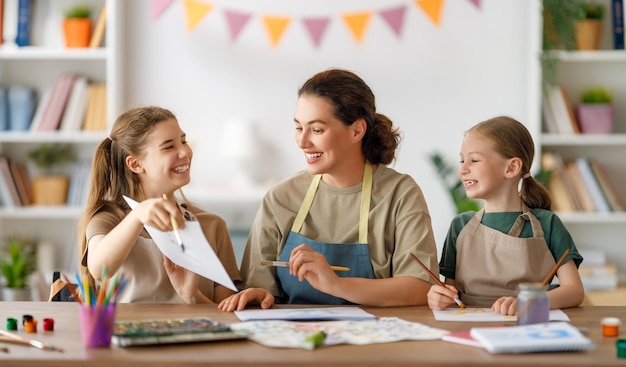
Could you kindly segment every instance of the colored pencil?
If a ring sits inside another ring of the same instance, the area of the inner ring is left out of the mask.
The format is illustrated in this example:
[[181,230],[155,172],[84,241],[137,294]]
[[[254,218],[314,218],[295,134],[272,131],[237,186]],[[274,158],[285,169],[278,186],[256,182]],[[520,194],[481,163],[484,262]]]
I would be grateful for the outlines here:
[[83,301],[78,292],[74,286],[73,283],[70,282],[68,277],[63,273],[61,273],[61,274],[66,285],[71,293],[74,297],[77,302],[82,303]]
[[[177,242],[180,247],[182,252],[186,251],[185,250],[185,247],[182,241],[182,239],[179,232],[179,227],[177,222],[173,216],[171,218],[171,224],[173,228],[173,231],[175,235]],[[163,199],[167,201],[167,195],[163,193]]]
[[561,257],[550,272],[543,281],[542,283],[544,286],[548,285],[551,280],[558,270],[558,269],[561,265],[570,252],[569,248],[565,250],[565,251]]
[[[413,259],[415,261],[422,267],[437,284],[443,287],[445,287],[444,283],[440,281],[438,277],[429,270],[413,253],[410,253],[410,255]],[[454,300],[457,305],[462,308],[465,308],[465,304],[457,297],[455,297]]]
[[[260,264],[266,266],[285,267],[289,267],[289,263],[287,262],[275,261],[266,260],[262,260]],[[337,266],[330,266],[333,271],[342,272],[349,271],[350,269],[349,267]]]

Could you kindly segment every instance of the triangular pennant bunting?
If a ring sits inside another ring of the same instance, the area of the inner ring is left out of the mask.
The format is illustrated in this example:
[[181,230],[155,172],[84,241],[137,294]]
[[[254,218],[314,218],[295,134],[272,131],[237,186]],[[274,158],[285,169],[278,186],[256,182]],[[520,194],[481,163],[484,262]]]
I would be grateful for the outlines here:
[[359,43],[362,41],[365,31],[367,25],[371,16],[371,12],[367,11],[367,12],[352,13],[343,15],[343,18],[352,34],[356,42]]
[[440,25],[440,21],[444,0],[415,0],[415,4],[423,10],[425,14],[429,17],[434,24],[438,26]]
[[185,0],[183,1],[185,11],[187,27],[187,31],[191,31],[195,29],[202,19],[212,10],[213,6],[207,3],[190,0]]
[[312,39],[315,47],[319,47],[322,37],[329,23],[330,19],[326,17],[324,18],[305,18],[301,21],[303,21],[304,25]]
[[402,32],[402,27],[404,20],[404,16],[406,11],[406,7],[407,6],[404,5],[391,9],[380,11],[380,14],[387,23],[392,29],[397,36],[400,37]]
[[470,0],[470,1],[476,8],[480,8],[481,2],[480,0]]
[[230,36],[232,41],[236,40],[239,34],[249,20],[251,16],[249,13],[245,13],[237,11],[225,10],[224,14],[225,14],[229,29]]
[[174,0],[151,0],[150,4],[151,12],[152,19],[156,19],[172,4]]
[[277,16],[262,16],[263,21],[269,34],[272,47],[276,47],[278,45],[279,41],[290,22],[291,18],[287,17]]

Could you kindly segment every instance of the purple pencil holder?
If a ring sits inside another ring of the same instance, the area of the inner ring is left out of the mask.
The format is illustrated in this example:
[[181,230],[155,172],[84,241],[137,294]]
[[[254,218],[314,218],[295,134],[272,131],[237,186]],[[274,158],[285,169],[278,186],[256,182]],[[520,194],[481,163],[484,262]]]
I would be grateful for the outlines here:
[[80,323],[83,345],[88,348],[92,348],[109,347],[111,343],[111,338],[114,330],[115,318],[115,304],[111,304],[104,306],[93,306],[89,307],[82,303],[79,306]]

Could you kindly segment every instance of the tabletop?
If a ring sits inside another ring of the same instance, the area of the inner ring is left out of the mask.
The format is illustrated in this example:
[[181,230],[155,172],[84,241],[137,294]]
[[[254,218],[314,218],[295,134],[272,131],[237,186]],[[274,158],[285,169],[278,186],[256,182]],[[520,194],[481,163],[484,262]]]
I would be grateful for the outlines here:
[[[0,317],[3,323],[9,316],[21,320],[23,314],[30,314],[36,319],[55,318],[54,331],[43,331],[40,326],[37,333],[27,333],[21,328],[17,333],[23,337],[62,347],[64,352],[47,351],[27,346],[0,343],[10,348],[8,352],[0,352],[0,365],[4,367],[17,366],[116,366],[204,366],[208,365],[227,366],[387,366],[551,366],[626,366],[626,359],[617,359],[615,344],[617,337],[602,337],[600,319],[610,316],[626,320],[626,306],[593,306],[572,308],[563,310],[571,319],[572,324],[586,331],[588,336],[597,346],[592,350],[576,352],[509,354],[491,354],[482,349],[438,340],[422,341],[405,341],[381,344],[328,346],[313,350],[272,348],[266,347],[248,340],[240,340],[143,347],[87,349],[83,347],[78,322],[78,304],[69,302],[0,302]],[[229,324],[239,322],[235,314],[219,311],[215,305],[157,304],[134,304],[118,304],[116,320],[142,320],[162,318],[197,317],[206,317]],[[448,322],[436,321],[431,310],[425,306],[416,307],[362,308],[379,317],[398,317],[402,319],[452,331],[468,329],[477,326],[493,326],[495,323],[473,322]],[[621,337],[625,337],[626,333],[620,331]]]

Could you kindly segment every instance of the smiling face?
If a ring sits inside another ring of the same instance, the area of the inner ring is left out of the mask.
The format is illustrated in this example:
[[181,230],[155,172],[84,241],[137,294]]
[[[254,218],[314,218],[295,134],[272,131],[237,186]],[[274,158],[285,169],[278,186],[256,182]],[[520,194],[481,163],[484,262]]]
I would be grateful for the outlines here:
[[190,182],[190,165],[193,153],[186,140],[186,136],[175,119],[168,119],[156,124],[149,135],[141,157],[135,157],[129,156],[126,161],[130,169],[139,175],[143,192],[146,197],[159,197],[164,193],[171,192]]
[[491,141],[480,134],[475,132],[469,132],[464,136],[460,154],[460,160],[459,177],[463,183],[468,197],[478,199],[482,199],[486,200],[495,199],[509,193],[509,184],[504,184],[510,181],[507,174],[510,162],[510,159],[505,159],[494,150]]
[[294,118],[295,128],[295,139],[300,149],[304,152],[307,165],[308,172],[312,174],[324,174],[325,182],[328,176],[337,178],[352,170],[350,166],[354,164],[355,159],[363,160],[361,150],[361,140],[364,133],[364,122],[357,121],[348,127],[334,115],[332,104],[324,98],[310,95],[303,95],[298,99]]

